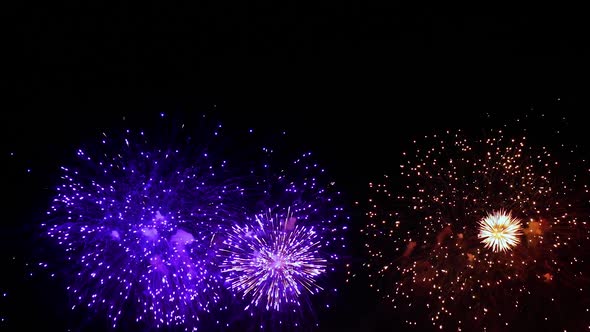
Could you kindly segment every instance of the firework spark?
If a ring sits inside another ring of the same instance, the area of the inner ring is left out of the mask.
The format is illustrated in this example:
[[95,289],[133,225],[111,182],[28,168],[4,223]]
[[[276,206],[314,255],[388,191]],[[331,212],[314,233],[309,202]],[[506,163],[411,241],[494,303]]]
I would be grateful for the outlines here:
[[[587,223],[588,213],[588,185],[581,179],[588,174],[577,167],[584,164],[574,149],[552,154],[547,148],[528,143],[526,137],[512,137],[499,129],[476,139],[462,132],[447,132],[415,141],[412,149],[416,153],[404,153],[400,177],[385,177],[383,182],[370,184],[371,195],[367,209],[368,224],[362,229],[370,259],[365,264],[373,287],[398,309],[407,308],[405,319],[410,326],[418,326],[422,319],[419,308],[424,308],[428,313],[433,328],[447,330],[479,330],[498,331],[532,326],[533,322],[539,322],[539,326],[579,327],[583,319],[562,318],[565,312],[557,309],[586,293],[587,278],[584,273],[584,248],[590,239]],[[489,211],[512,211],[519,219],[504,213],[489,214]],[[531,307],[535,307],[536,316],[530,316]]]
[[510,213],[506,213],[503,211],[499,211],[488,215],[479,222],[480,230],[478,236],[485,245],[486,248],[490,248],[496,252],[509,250],[520,242],[519,237],[521,234],[521,221],[513,217]]
[[201,313],[210,311],[223,289],[211,259],[214,255],[213,236],[228,219],[232,194],[239,194],[240,188],[219,177],[226,167],[226,161],[216,161],[206,152],[196,150],[190,138],[181,133],[179,141],[160,147],[149,142],[145,133],[128,130],[122,136],[103,133],[99,145],[77,151],[77,159],[72,166],[62,167],[61,183],[58,187],[49,214],[51,221],[46,226],[46,233],[65,249],[68,263],[74,270],[68,289],[75,303],[71,308],[82,307],[105,313],[114,328],[125,318],[157,327],[177,325],[192,329],[202,317]]
[[313,227],[308,228],[297,224],[296,219],[289,211],[283,219],[277,215],[273,217],[269,210],[269,214],[256,216],[256,221],[255,225],[233,226],[225,243],[225,250],[226,258],[221,266],[222,272],[227,274],[226,280],[230,283],[232,289],[238,291],[242,296],[250,299],[246,309],[252,306],[261,306],[268,310],[279,311],[290,305],[300,305],[301,298],[307,294],[314,294],[323,289],[316,282],[318,277],[326,272],[326,260],[320,255],[321,243],[319,237]]

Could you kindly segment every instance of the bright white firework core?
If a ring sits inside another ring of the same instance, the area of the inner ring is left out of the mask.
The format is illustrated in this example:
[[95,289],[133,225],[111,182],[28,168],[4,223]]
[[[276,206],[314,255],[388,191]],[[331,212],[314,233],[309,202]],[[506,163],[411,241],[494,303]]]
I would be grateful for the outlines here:
[[481,238],[486,248],[490,248],[495,252],[512,250],[511,249],[520,242],[519,237],[522,234],[521,229],[521,221],[518,219],[511,216],[510,212],[498,211],[487,215],[479,223],[479,231],[478,238]]

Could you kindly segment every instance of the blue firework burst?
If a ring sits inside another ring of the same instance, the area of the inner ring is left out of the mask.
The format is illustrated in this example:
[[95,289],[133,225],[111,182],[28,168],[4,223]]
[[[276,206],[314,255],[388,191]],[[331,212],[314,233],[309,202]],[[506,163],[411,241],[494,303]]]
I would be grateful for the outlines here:
[[51,221],[45,225],[47,234],[65,249],[72,273],[68,289],[74,301],[73,308],[81,305],[105,314],[115,328],[125,318],[158,327],[179,325],[191,328],[218,302],[222,291],[219,274],[211,258],[215,256],[216,234],[231,218],[230,203],[233,195],[240,195],[242,189],[225,178],[225,160],[216,160],[181,132],[179,143],[173,142],[164,146],[150,143],[145,132],[126,130],[123,135],[102,135],[99,144],[77,151],[77,160],[70,166],[62,167],[61,183],[57,188],[49,214]]

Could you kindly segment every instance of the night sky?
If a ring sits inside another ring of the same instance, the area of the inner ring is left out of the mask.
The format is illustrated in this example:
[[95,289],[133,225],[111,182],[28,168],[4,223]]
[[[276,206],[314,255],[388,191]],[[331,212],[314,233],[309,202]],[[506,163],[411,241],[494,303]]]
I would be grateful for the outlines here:
[[362,212],[354,209],[352,202],[366,200],[367,183],[386,173],[397,172],[403,146],[412,139],[441,129],[482,128],[490,123],[489,114],[500,121],[524,114],[546,113],[557,118],[566,117],[571,141],[580,142],[582,151],[589,152],[585,116],[588,109],[587,80],[584,63],[589,58],[585,19],[580,9],[537,5],[529,7],[466,7],[444,3],[434,5],[371,1],[269,2],[196,1],[179,4],[148,2],[133,5],[120,2],[48,2],[33,5],[21,3],[9,9],[10,36],[3,41],[6,71],[2,113],[3,214],[0,257],[3,270],[0,279],[0,293],[9,293],[0,300],[0,330],[25,330],[39,325],[48,330],[62,331],[72,326],[71,321],[90,319],[70,313],[63,282],[38,273],[25,278],[33,269],[27,265],[39,251],[38,224],[50,202],[49,189],[56,183],[56,170],[71,154],[73,148],[106,128],[119,125],[123,115],[139,126],[155,127],[160,112],[192,121],[205,112],[213,114],[229,126],[246,125],[258,128],[288,130],[290,144],[296,150],[311,150],[337,182],[351,204],[354,229],[350,232],[351,258],[357,278],[343,290],[333,310],[320,315],[321,331],[405,331],[399,316],[369,288],[360,264],[364,258],[361,239],[356,236],[363,221]]

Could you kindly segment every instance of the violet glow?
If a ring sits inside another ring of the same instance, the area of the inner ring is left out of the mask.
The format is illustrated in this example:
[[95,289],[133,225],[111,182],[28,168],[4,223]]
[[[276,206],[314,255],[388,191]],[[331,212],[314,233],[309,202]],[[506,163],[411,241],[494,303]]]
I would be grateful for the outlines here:
[[103,134],[99,146],[77,150],[77,159],[73,166],[62,167],[61,181],[49,213],[51,221],[45,225],[47,234],[63,247],[73,270],[68,290],[74,301],[73,309],[80,306],[106,314],[113,328],[118,326],[123,319],[131,319],[154,327],[177,326],[193,329],[204,314],[210,312],[219,300],[222,289],[217,269],[212,260],[216,247],[215,235],[230,218],[231,213],[224,202],[231,201],[233,195],[241,196],[241,189],[218,176],[228,164],[224,161],[216,161],[207,153],[196,150],[188,138],[180,148],[159,148],[149,143],[143,132],[137,133],[127,130],[122,137]]

